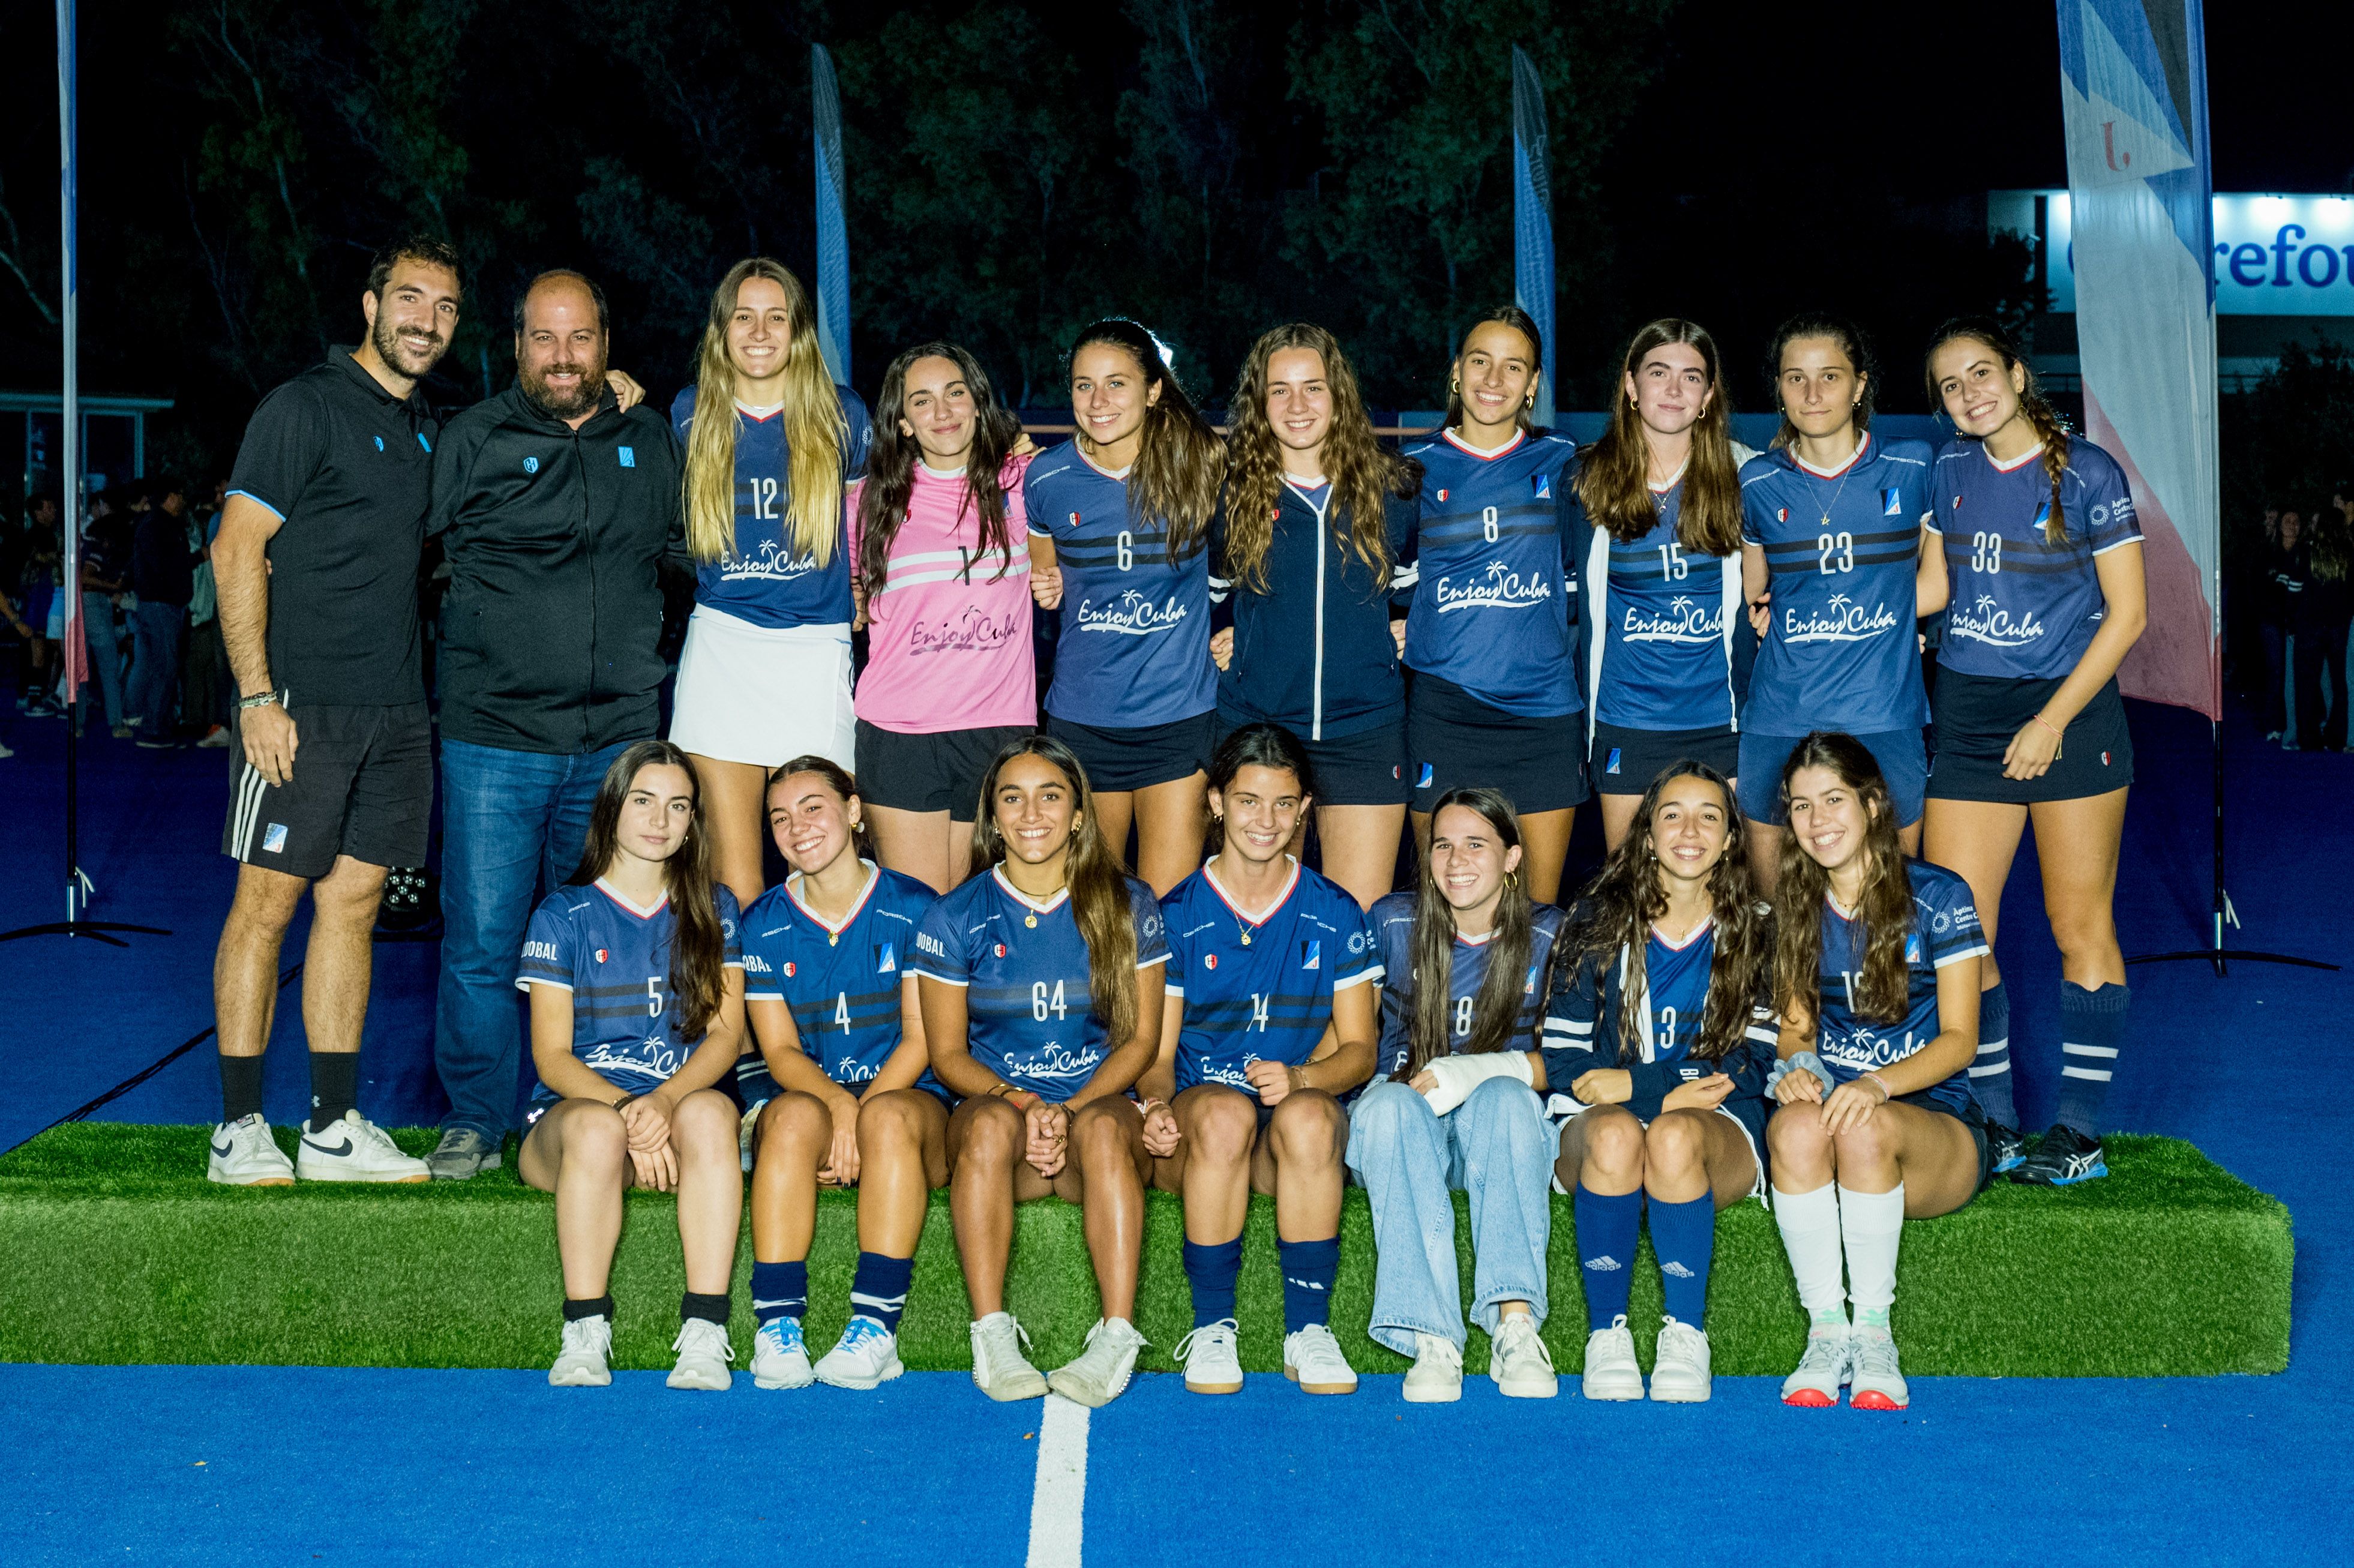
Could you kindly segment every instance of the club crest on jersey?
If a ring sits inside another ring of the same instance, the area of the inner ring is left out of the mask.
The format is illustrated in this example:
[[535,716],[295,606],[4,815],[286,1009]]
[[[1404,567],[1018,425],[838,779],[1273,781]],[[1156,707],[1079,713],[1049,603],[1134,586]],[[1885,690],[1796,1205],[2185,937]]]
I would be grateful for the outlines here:
[[877,974],[896,972],[896,968],[895,945],[887,942],[881,948],[876,970]]
[[1776,514],[1777,522],[1787,523],[1789,516],[1788,508],[1776,508]]
[[1320,970],[1320,939],[1310,939],[1302,943],[1302,960],[1301,967],[1303,970]]
[[535,473],[539,468],[539,459],[535,456],[527,456],[524,459],[523,465],[524,471],[528,474]]
[[1068,523],[1074,529],[1081,525],[1081,515],[1078,512],[1075,511],[1068,514]]
[[1217,966],[1216,955],[1213,953],[1204,955],[1204,966],[1205,969],[1214,970]]
[[783,973],[788,978],[793,978],[797,973],[797,966],[795,962],[789,960],[783,965]]
[[1892,516],[1902,515],[1903,509],[1902,491],[1893,487],[1882,490],[1883,504],[1883,514]]
[[1619,775],[1622,770],[1621,763],[1622,756],[1621,748],[1614,747],[1608,750],[1606,768],[1606,772],[1611,775]]
[[386,445],[381,436],[372,438],[376,448],[380,453],[386,450]]
[[1441,488],[1437,491],[1437,500],[1442,503],[1448,499],[1449,492],[1447,488]]
[[632,447],[624,445],[618,448],[619,466],[625,469],[633,469],[635,465],[634,451]]
[[1001,959],[1007,956],[1008,950],[1006,945],[1001,942],[993,945],[993,956]]
[[601,964],[609,960],[609,950],[600,947],[594,951],[595,961]]
[[1539,474],[1532,478],[1533,498],[1537,500],[1550,500],[1552,496],[1550,475]]

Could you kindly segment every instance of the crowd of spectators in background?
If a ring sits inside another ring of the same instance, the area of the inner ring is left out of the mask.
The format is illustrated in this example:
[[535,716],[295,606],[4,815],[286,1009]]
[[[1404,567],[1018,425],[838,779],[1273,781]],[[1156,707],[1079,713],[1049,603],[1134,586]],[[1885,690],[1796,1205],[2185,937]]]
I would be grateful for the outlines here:
[[2349,695],[2347,665],[2349,632],[2354,632],[2354,480],[2336,485],[2327,503],[2306,509],[2292,505],[2267,509],[2263,519],[2266,555],[2255,585],[2264,665],[2260,704],[2266,738],[2298,750],[2348,750]]

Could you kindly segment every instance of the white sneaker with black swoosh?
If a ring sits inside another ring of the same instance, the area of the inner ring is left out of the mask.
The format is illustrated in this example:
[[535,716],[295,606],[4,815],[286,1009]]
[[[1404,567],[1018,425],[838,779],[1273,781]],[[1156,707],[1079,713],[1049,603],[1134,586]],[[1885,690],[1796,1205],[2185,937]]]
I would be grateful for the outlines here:
[[239,1185],[279,1186],[293,1184],[295,1167],[275,1142],[270,1128],[263,1115],[258,1112],[216,1126],[210,1140],[207,1176],[212,1182]]
[[430,1181],[430,1170],[426,1160],[402,1153],[389,1135],[352,1109],[320,1130],[304,1122],[294,1171],[302,1181],[394,1183],[421,1183]]

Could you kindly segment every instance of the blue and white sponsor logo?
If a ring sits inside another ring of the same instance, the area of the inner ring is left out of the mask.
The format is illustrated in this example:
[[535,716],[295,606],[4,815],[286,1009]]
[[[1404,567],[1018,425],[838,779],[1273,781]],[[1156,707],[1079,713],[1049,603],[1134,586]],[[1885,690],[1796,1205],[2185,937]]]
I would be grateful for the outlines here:
[[744,964],[748,972],[764,974],[772,972],[770,966],[756,953],[744,954]]
[[1722,606],[1679,594],[1671,600],[1665,614],[1643,610],[1631,603],[1627,608],[1622,627],[1623,640],[1628,642],[1659,642],[1700,646],[1723,641],[1725,628]]
[[885,942],[880,951],[876,971],[878,974],[896,972],[896,951],[894,943]]
[[619,466],[625,469],[633,469],[635,465],[634,450],[630,446],[624,445],[618,448]]
[[1896,488],[1887,488],[1882,490],[1883,505],[1883,515],[1897,516],[1903,515],[1903,500],[1901,489]]
[[843,1085],[871,1081],[879,1075],[879,1065],[864,1063],[848,1055],[838,1059],[828,1071],[828,1076],[835,1083]]
[[1895,630],[1899,623],[1898,616],[1883,605],[1876,604],[1868,609],[1844,594],[1833,595],[1822,609],[1809,611],[1803,620],[1795,606],[1785,609],[1784,641],[1793,644],[1813,642],[1854,642],[1869,641]]
[[819,569],[813,555],[794,556],[789,546],[778,538],[760,539],[756,547],[747,553],[728,555],[718,566],[723,581],[756,580],[790,582]]
[[1437,612],[1442,615],[1464,609],[1538,608],[1553,598],[1554,575],[1544,571],[1525,576],[1499,560],[1490,560],[1481,574],[1464,580],[1444,576],[1436,582]]
[[372,438],[376,450],[380,452],[386,450],[386,444],[381,435]]
[[268,825],[265,831],[263,843],[264,852],[274,854],[282,853],[288,839],[288,830],[286,825],[273,822]]
[[935,937],[928,933],[918,933],[916,943],[920,950],[943,958],[947,956],[945,946]]
[[1619,775],[1622,770],[1622,749],[1615,747],[1608,750],[1606,768],[1606,772],[1610,775]]
[[1416,789],[1426,789],[1432,788],[1435,778],[1435,766],[1426,762],[1421,765]]
[[1320,970],[1320,939],[1309,939],[1303,945],[1303,955],[1301,966],[1303,970]]
[[552,962],[558,961],[559,956],[555,943],[541,941],[526,941],[523,949],[523,956],[526,959],[535,959]]
[[1950,638],[1976,641],[1996,647],[2022,647],[2043,637],[2047,629],[2031,609],[2024,612],[2015,620],[1990,595],[1980,595],[1968,610],[1956,606],[1950,613],[1946,634]]
[[430,440],[425,433],[417,431],[416,439],[422,449],[429,454],[432,450]]
[[1107,632],[1135,636],[1150,636],[1174,630],[1185,618],[1189,610],[1173,596],[1157,605],[1150,596],[1136,590],[1126,590],[1112,601],[1099,605],[1091,599],[1082,599],[1077,609],[1078,625],[1081,631]]
[[1550,474],[1539,474],[1532,477],[1532,482],[1533,498],[1537,500],[1552,500],[1551,478]]
[[540,461],[536,455],[525,457],[523,461],[524,471],[528,474],[536,474],[540,466]]
[[1084,1079],[1091,1076],[1103,1058],[1093,1046],[1076,1052],[1056,1045],[1049,1045],[1034,1054],[1027,1062],[1008,1062],[1006,1075],[1036,1080]]

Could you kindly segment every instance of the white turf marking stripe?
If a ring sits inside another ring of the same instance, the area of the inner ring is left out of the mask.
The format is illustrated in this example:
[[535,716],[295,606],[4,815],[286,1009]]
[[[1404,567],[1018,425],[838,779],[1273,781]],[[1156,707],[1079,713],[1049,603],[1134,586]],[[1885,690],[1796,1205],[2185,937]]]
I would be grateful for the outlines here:
[[1052,1393],[1044,1398],[1039,1435],[1037,1463],[1027,1558],[1028,1568],[1081,1568],[1089,1410]]
[[2072,1065],[2062,1065],[2062,1076],[2103,1082],[2112,1081],[2112,1073],[2108,1070],[2096,1070],[2081,1068]]
[[2063,1043],[2063,1054],[2115,1060],[2119,1054],[2119,1049],[2115,1047],[2105,1047]]

